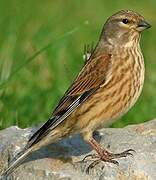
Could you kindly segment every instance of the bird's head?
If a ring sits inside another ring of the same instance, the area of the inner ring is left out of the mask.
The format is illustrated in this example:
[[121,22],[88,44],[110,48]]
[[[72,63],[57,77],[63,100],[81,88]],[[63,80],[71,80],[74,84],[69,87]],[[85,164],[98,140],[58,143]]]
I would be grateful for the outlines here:
[[103,38],[107,38],[108,41],[110,41],[110,43],[114,43],[114,41],[120,43],[124,44],[129,42],[133,40],[133,39],[137,41],[138,40],[140,39],[140,33],[144,30],[149,28],[152,26],[146,21],[145,21],[144,17],[137,13],[133,11],[127,10],[121,10],[113,15],[106,21],[102,34]]

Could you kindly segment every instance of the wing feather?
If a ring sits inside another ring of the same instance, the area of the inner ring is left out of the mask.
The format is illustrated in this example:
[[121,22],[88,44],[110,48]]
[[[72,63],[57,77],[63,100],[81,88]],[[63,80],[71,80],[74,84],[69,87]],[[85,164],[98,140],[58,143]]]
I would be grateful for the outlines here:
[[35,144],[41,140],[44,137],[53,129],[57,126],[73,112],[77,108],[85,101],[99,88],[101,84],[104,84],[106,80],[107,74],[110,68],[111,57],[110,53],[106,55],[99,56],[96,58],[92,59],[88,60],[88,61],[76,78],[75,80],[60,101],[55,109],[51,118],[35,133],[33,135],[29,140],[27,146],[27,148]]
[[58,104],[58,105],[55,109],[53,114],[55,115],[68,107],[68,105],[74,101],[78,96],[90,90],[98,87],[105,82],[107,73],[109,69],[109,67],[111,63],[110,58],[111,60],[111,55],[109,54],[105,55],[102,55],[88,61],[88,62],[81,71],[76,78],[72,84],[63,97]]

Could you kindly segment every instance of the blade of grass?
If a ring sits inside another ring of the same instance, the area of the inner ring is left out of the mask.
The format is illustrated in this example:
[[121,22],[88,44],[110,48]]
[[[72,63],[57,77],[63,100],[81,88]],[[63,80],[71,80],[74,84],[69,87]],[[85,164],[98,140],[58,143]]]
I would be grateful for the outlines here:
[[[12,65],[13,61],[12,60],[14,45],[16,41],[16,37],[13,33],[11,34],[10,34],[3,44],[3,46],[1,48],[0,59],[2,60],[0,66],[1,71],[0,74],[0,81],[2,84],[6,82],[9,78],[11,73]],[[0,90],[0,97],[3,92],[3,90]]]
[[[8,79],[0,84],[0,89],[2,89],[8,85],[8,84],[17,73],[18,72],[29,63],[32,61],[38,56],[49,48],[55,45],[63,39],[69,36],[79,30],[79,28],[83,26],[81,25],[82,26],[74,28],[71,30],[65,33],[59,38],[53,42],[51,42],[45,46],[40,49],[30,57],[22,64],[15,69],[10,75]],[[85,22],[83,25],[86,25]]]

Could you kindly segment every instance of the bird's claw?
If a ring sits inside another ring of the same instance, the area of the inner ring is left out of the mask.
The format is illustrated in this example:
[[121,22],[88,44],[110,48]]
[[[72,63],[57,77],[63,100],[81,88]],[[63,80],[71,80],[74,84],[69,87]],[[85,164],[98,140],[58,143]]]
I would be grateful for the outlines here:
[[[81,162],[84,162],[88,160],[93,160],[96,158],[99,158],[98,154],[91,154],[87,155],[83,158]],[[90,158],[91,159],[89,159],[89,158]]]
[[134,157],[133,156],[133,154],[131,153],[135,152],[136,152],[136,151],[132,149],[129,149],[127,150],[117,154],[112,154],[112,157],[115,158],[120,158],[130,156]]
[[115,154],[111,153],[110,153],[107,151],[103,151],[103,153],[101,154],[90,154],[84,157],[82,161],[80,162],[90,161],[94,161],[90,163],[86,170],[87,175],[88,174],[90,170],[91,169],[92,169],[102,161],[105,162],[112,163],[118,166],[119,164],[119,162],[113,159],[120,158],[129,156],[133,156],[132,152],[136,152],[132,149],[129,149],[120,153]]
[[89,174],[90,169],[94,168],[94,167],[100,163],[100,159],[96,160],[91,163],[90,164],[86,169],[86,173]]

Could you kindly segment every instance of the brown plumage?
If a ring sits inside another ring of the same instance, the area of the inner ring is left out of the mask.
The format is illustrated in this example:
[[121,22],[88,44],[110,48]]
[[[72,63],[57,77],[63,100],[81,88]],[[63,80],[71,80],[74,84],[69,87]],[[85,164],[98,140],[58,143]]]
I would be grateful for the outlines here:
[[66,136],[72,135],[80,132],[86,141],[97,151],[98,163],[100,160],[114,163],[118,162],[114,158],[124,157],[131,154],[131,149],[119,154],[114,154],[110,153],[104,149],[93,139],[92,134],[96,129],[107,126],[127,112],[134,104],[140,95],[144,81],[144,62],[139,43],[140,39],[140,33],[145,29],[149,28],[151,26],[145,21],[144,17],[135,12],[127,10],[122,10],[110,17],[106,22],[104,26],[98,43],[96,47],[80,72],[58,104],[51,117],[29,140],[26,147],[14,163],[5,171],[3,175],[7,175],[11,172],[26,158],[28,154],[48,144]]

